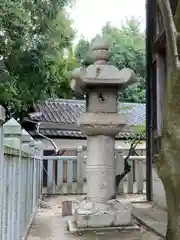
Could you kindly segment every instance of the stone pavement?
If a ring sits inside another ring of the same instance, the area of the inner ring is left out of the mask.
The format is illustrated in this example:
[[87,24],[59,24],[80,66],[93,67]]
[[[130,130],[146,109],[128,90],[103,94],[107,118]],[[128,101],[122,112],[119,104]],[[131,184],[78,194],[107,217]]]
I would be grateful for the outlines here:
[[128,239],[137,240],[158,240],[163,239],[155,234],[146,230],[143,226],[140,231],[135,231],[131,233],[129,232],[120,232],[116,231],[112,232],[94,232],[92,233],[73,236],[68,233],[66,229],[66,225],[65,223],[67,219],[62,218],[62,200],[77,200],[83,197],[73,196],[75,197],[66,196],[68,197],[56,196],[45,199],[46,204],[44,208],[40,208],[38,213],[35,219],[29,232],[29,236],[28,236],[27,240],[80,240],[110,240],[108,239],[117,240],[121,239],[124,240],[130,240]]
[[158,208],[154,206],[150,203],[134,203],[133,206],[132,211],[133,215],[137,221],[141,224],[142,224],[163,238],[165,237],[167,225],[167,212]]

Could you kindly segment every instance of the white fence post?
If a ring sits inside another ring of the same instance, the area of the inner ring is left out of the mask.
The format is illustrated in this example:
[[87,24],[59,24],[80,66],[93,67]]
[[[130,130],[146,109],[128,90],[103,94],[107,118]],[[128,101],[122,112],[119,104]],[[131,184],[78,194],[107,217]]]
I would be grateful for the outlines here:
[[[122,174],[124,171],[124,163],[123,154],[122,147],[119,146],[115,151],[115,155],[116,171],[116,175]],[[117,194],[121,194],[124,193],[124,178],[120,183],[118,188],[117,190]]]
[[21,201],[21,209],[22,207],[23,211],[21,211],[21,228],[22,236],[20,237],[25,237],[27,233],[29,226],[29,222],[31,217],[32,199],[32,190],[33,186],[32,182],[33,166],[33,158],[32,160],[33,151],[30,146],[30,144],[33,139],[26,130],[22,129],[22,134],[21,138],[22,146],[22,179],[23,179],[21,187],[22,194]]
[[5,147],[4,173],[4,177],[3,202],[3,219],[2,240],[10,240],[8,239],[19,240],[20,238],[20,214],[21,208],[20,204],[21,196],[21,180],[22,182],[21,175],[21,143],[19,138],[21,135],[21,126],[16,120],[12,118],[4,124],[4,137],[5,135],[4,144],[10,147]]
[[[23,189],[24,195],[23,202],[24,202],[23,206],[24,212],[25,213],[22,217],[23,223],[24,223],[23,228],[23,239],[26,239],[29,228],[30,227],[33,220],[37,211],[39,195],[40,186],[40,164],[41,164],[40,160],[42,160],[42,146],[40,147],[39,143],[34,140],[29,134],[28,132],[23,129],[22,132],[22,151],[23,149],[22,155],[23,153],[22,161],[24,172],[23,170],[24,178],[24,182],[22,187],[24,190]],[[40,150],[39,149],[41,149],[41,154],[39,154]]]
[[142,162],[141,160],[136,160],[135,162],[136,166],[137,176],[137,192],[138,194],[142,194],[144,189],[143,169]]
[[0,108],[0,239],[2,239],[2,224],[3,218],[2,220],[3,212],[3,193],[4,179],[3,181],[4,173],[4,137],[3,124],[5,121],[5,111],[3,107],[1,105]]
[[85,173],[86,169],[85,164],[85,150],[83,146],[79,146],[77,149],[77,194],[83,194],[84,192],[84,178],[86,177]]
[[133,161],[129,160],[128,162],[131,167],[131,171],[127,174],[127,182],[128,180],[127,185],[127,193],[129,194],[133,194],[134,190],[134,183],[133,179],[134,181],[133,176]]
[[[37,177],[38,175],[37,183],[37,187],[36,192],[37,190],[37,197],[40,198],[41,198],[42,192],[42,186],[43,182],[41,181],[43,181],[42,177],[43,173],[42,175],[43,171],[42,173],[43,167],[43,145],[41,141],[34,141],[33,144],[34,142],[35,153],[34,160],[34,164],[36,164],[37,168]],[[36,203],[37,205],[37,202]]]
[[35,212],[37,209],[37,203],[40,196],[40,183],[41,185],[40,178],[41,171],[40,170],[41,165],[42,149],[42,145],[34,140],[34,141],[31,142],[30,146],[33,147],[34,151],[33,166],[34,164],[33,175],[33,207]]

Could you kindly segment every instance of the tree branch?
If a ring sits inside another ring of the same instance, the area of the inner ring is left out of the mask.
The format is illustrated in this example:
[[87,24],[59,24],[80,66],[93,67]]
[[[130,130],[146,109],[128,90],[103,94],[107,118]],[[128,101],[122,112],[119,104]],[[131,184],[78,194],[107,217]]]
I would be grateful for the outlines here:
[[172,11],[169,0],[157,0],[158,5],[162,15],[164,27],[165,29],[167,45],[168,47],[169,61],[171,61],[171,65],[172,64],[179,69],[180,69],[180,62],[178,57],[179,53],[178,55],[177,41],[178,35],[174,20]]
[[141,140],[141,138],[144,134],[144,132],[143,132],[139,135],[138,139],[136,138],[131,142],[128,154],[124,160],[124,172],[121,174],[116,175],[116,189],[119,185],[119,184],[124,177],[131,171],[131,166],[128,162],[129,159],[133,154],[134,153],[137,146]]

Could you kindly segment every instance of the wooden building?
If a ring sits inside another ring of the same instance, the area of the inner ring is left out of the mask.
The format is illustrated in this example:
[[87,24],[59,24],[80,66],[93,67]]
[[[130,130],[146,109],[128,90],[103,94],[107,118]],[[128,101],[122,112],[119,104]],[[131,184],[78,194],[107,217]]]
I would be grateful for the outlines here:
[[[164,89],[166,78],[166,40],[162,17],[159,7],[156,0],[147,0],[146,7],[147,24],[146,33],[147,60],[147,99],[146,112],[147,134],[147,180],[148,178],[147,190],[148,200],[154,200],[159,206],[166,207],[166,204],[163,186],[160,180],[157,176],[155,169],[153,166],[153,155],[159,152],[161,144],[161,135],[163,112],[163,99]],[[173,14],[175,14],[177,2],[177,0],[170,0],[170,2]],[[150,183],[152,178],[152,184]]]
[[[52,145],[49,141],[45,139],[41,136],[37,134],[35,127],[31,126],[32,121],[38,122],[42,123],[40,125],[39,132],[45,136],[53,140],[56,145],[59,149],[69,149],[76,148],[81,145],[86,145],[86,137],[80,130],[77,124],[77,120],[80,115],[85,112],[85,100],[58,99],[50,99],[41,104],[34,106],[33,112],[42,114],[40,116],[29,114],[30,115],[26,118],[24,120],[23,126],[34,138],[39,139],[43,142],[44,150],[49,151],[54,149]],[[145,104],[133,103],[119,103],[119,111],[125,115],[129,126],[140,125],[145,122],[145,111],[146,107]],[[127,140],[133,139],[137,136],[133,130],[130,126],[129,128],[123,129],[123,131],[116,136],[116,145],[121,145],[122,147],[126,147]]]
[[[47,186],[47,172],[52,171],[56,183],[57,181],[57,172],[58,166],[57,161],[51,161],[51,157],[55,154],[54,148],[51,142],[47,138],[52,139],[59,151],[57,155],[69,156],[73,156],[77,155],[77,148],[82,145],[86,145],[87,143],[86,137],[80,130],[77,124],[77,120],[80,115],[84,113],[86,105],[84,100],[58,99],[49,99],[42,104],[38,104],[31,110],[34,112],[24,119],[23,126],[34,138],[42,141],[44,150],[44,156],[49,157],[49,161],[44,160],[43,182],[44,186]],[[125,114],[129,125],[142,125],[145,121],[145,104],[131,103],[119,103],[119,107],[121,112]],[[136,135],[132,128],[128,128],[130,129],[125,129],[116,136],[115,142],[116,148],[120,146],[124,149],[129,149],[129,140],[135,139]],[[62,171],[63,173],[63,181],[67,182],[68,178],[67,171],[68,173],[68,161],[63,161]],[[143,135],[141,139],[143,141],[137,146],[140,148],[145,148],[145,139]],[[40,135],[38,134],[34,125],[34,122],[40,122],[40,126],[39,131]],[[76,161],[74,161],[72,165],[73,165],[73,169],[76,169]],[[35,113],[42,113],[39,115]],[[46,138],[42,137],[45,136]]]

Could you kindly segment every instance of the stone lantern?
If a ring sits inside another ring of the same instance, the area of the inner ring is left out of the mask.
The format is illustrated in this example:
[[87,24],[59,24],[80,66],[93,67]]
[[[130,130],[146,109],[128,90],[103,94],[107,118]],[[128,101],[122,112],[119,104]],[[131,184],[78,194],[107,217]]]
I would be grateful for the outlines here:
[[116,173],[115,164],[115,136],[123,129],[126,124],[125,116],[118,114],[118,101],[117,103],[118,92],[122,90],[137,80],[133,70],[125,68],[120,71],[114,66],[108,64],[109,54],[109,48],[106,42],[100,38],[97,39],[92,48],[92,56],[95,60],[94,64],[90,65],[86,69],[80,68],[73,71],[73,79],[71,83],[72,90],[87,94],[86,95],[86,112],[79,117],[78,122],[80,129],[87,137],[87,196],[86,200],[82,201],[79,206],[75,211],[74,218],[74,222],[69,222],[69,228],[72,229],[72,225],[77,229],[106,227],[132,225],[131,218],[131,214],[120,202],[111,199],[115,194],[115,177]]

